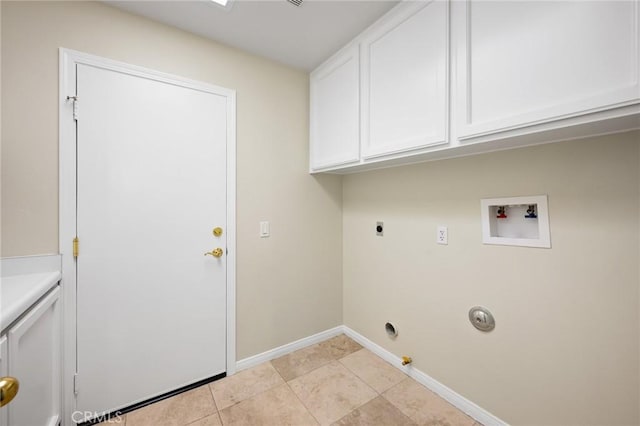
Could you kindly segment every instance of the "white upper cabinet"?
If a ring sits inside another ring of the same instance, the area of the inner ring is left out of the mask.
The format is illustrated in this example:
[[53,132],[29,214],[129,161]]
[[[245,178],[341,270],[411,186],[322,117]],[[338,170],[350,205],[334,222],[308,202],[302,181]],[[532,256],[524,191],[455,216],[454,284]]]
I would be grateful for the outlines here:
[[448,14],[449,2],[437,1],[427,2],[408,2],[400,6],[369,29],[361,39],[362,135],[362,155],[364,159],[409,151],[447,142],[449,19]]
[[399,4],[311,74],[311,171],[352,172],[408,163],[470,155],[496,150],[640,129],[640,0],[592,0],[588,1],[544,0],[406,0]]
[[639,2],[635,1],[463,1],[453,2],[456,21],[457,96],[456,117],[457,137],[461,140],[529,126],[537,125],[626,106],[637,102],[640,96],[639,75],[639,48],[638,44]]
[[357,45],[340,53],[311,73],[310,80],[310,155],[311,171],[334,166],[358,162],[360,153],[359,114],[359,53]]

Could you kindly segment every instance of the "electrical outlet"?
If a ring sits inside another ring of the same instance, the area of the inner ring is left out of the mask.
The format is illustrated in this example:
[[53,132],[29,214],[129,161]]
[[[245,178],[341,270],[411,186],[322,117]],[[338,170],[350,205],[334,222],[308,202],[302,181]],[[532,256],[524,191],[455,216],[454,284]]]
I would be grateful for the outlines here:
[[439,244],[447,245],[448,243],[448,228],[445,226],[439,226],[437,229],[437,237],[436,242]]

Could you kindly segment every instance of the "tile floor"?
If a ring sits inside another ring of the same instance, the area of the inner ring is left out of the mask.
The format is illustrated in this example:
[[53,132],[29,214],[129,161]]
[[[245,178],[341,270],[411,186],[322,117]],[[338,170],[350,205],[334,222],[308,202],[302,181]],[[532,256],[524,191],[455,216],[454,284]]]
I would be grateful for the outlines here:
[[321,343],[300,350],[274,360],[240,372],[233,376],[220,380],[126,414],[121,419],[119,426],[210,426],[245,425],[249,426],[316,425],[367,425],[373,426],[418,425],[447,426],[481,426],[472,419],[400,371],[343,334]]

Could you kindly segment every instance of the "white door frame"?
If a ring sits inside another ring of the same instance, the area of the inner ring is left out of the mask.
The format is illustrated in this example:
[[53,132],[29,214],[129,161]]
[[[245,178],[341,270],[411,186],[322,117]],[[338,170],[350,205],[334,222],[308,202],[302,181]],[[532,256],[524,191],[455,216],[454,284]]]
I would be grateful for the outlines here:
[[[236,371],[235,296],[236,258],[235,254],[236,242],[236,91],[196,81],[68,49],[60,48],[59,54],[59,250],[62,257],[62,290],[63,324],[63,374],[62,383],[63,409],[62,426],[70,424],[72,414],[75,409],[74,378],[77,363],[76,342],[76,274],[72,242],[76,235],[76,126],[73,117],[73,103],[66,98],[76,95],[76,64],[83,64],[202,91],[226,97],[227,103],[227,151],[226,202],[227,228],[225,232],[227,237],[226,316],[226,373],[231,376]],[[79,98],[78,109],[80,115],[82,102]]]

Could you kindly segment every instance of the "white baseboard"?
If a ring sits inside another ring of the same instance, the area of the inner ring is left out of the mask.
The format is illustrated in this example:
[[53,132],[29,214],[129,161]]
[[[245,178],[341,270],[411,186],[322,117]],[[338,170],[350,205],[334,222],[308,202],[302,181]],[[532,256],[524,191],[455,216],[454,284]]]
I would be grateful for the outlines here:
[[380,357],[435,393],[480,423],[486,426],[509,426],[505,422],[426,374],[410,365],[402,366],[402,359],[348,327],[343,325],[316,334],[250,357],[240,360],[236,364],[236,371],[244,370],[287,354],[323,341],[344,333],[364,347]]
[[346,326],[343,326],[343,332],[361,345],[402,371],[409,376],[446,400],[454,406],[485,426],[505,426],[509,424],[467,399],[423,372],[411,366],[402,366],[402,359],[370,340]]
[[236,362],[236,370],[237,372],[260,364],[314,344],[319,343],[333,337],[343,334],[343,326],[338,326],[333,328],[316,334],[264,352],[251,357],[245,358]]

